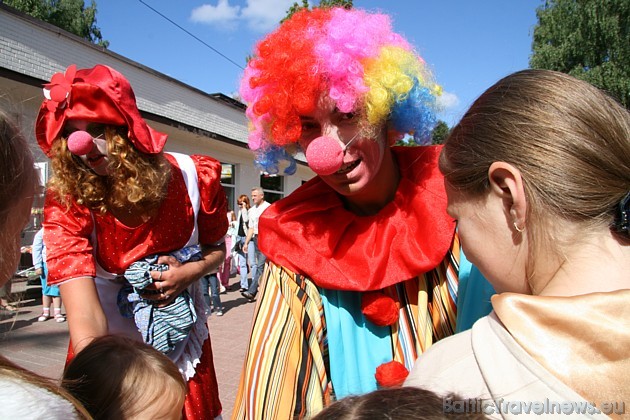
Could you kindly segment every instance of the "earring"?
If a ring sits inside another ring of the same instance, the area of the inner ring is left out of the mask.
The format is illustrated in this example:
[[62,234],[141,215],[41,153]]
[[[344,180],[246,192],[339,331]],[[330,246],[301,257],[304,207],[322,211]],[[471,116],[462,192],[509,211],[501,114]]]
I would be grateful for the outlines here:
[[516,221],[514,223],[513,221],[513,225],[515,229],[517,232],[521,233],[525,231],[525,227],[519,228],[519,227]]

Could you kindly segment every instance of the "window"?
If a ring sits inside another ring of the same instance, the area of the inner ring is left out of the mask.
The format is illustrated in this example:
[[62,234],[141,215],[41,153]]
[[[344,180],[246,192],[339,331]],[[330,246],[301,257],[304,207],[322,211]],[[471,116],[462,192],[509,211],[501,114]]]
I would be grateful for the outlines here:
[[236,201],[235,200],[235,165],[227,163],[222,163],[221,178],[221,184],[223,187],[227,197],[228,207],[229,210],[234,210]]
[[272,203],[281,199],[284,195],[284,176],[272,175],[263,173],[260,177],[260,185],[264,192],[265,197],[265,201]]

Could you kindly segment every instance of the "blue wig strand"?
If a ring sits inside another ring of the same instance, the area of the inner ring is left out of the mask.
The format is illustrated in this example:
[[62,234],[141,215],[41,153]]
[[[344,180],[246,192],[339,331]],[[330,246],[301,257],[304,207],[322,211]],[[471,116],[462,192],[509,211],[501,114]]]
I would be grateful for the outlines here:
[[417,144],[431,144],[431,133],[437,122],[436,113],[437,104],[435,95],[426,87],[419,84],[417,80],[415,84],[404,100],[395,104],[392,110],[390,118],[394,129],[401,133],[412,133],[414,140]]
[[286,162],[287,166],[283,171],[285,175],[293,175],[296,171],[297,168],[295,158],[288,153],[283,147],[272,145],[269,147],[264,149],[260,149],[256,151],[254,163],[256,167],[260,169],[260,170],[269,174],[277,174],[280,172],[279,167],[280,162]]

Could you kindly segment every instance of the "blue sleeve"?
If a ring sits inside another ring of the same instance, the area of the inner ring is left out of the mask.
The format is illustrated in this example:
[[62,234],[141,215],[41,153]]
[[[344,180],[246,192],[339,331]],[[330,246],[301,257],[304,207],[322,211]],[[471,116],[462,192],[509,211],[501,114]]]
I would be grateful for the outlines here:
[[462,249],[460,253],[459,280],[457,303],[457,313],[456,332],[464,331],[470,328],[480,318],[489,314],[492,309],[490,298],[495,292],[493,288],[477,268],[468,261]]
[[34,240],[32,246],[32,256],[33,264],[35,268],[42,268],[43,256],[42,257],[43,239],[43,229],[41,229],[34,235]]

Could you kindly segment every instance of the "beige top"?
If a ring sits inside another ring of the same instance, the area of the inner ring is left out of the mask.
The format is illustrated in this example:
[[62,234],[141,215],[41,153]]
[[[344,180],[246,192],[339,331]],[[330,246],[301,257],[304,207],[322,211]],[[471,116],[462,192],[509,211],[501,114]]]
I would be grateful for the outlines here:
[[[552,297],[532,296],[508,293],[493,296],[492,301],[495,312],[477,321],[472,329],[440,341],[419,358],[404,385],[424,387],[444,395],[455,393],[462,397],[495,402],[502,398],[504,403],[519,401],[526,403],[566,403],[574,405],[573,410],[583,410],[582,417],[587,418],[605,417],[579,403],[591,402],[614,417],[623,417],[620,411],[630,412],[630,289],[608,293],[599,293],[570,297]],[[488,413],[495,418],[510,418],[517,413]]]

